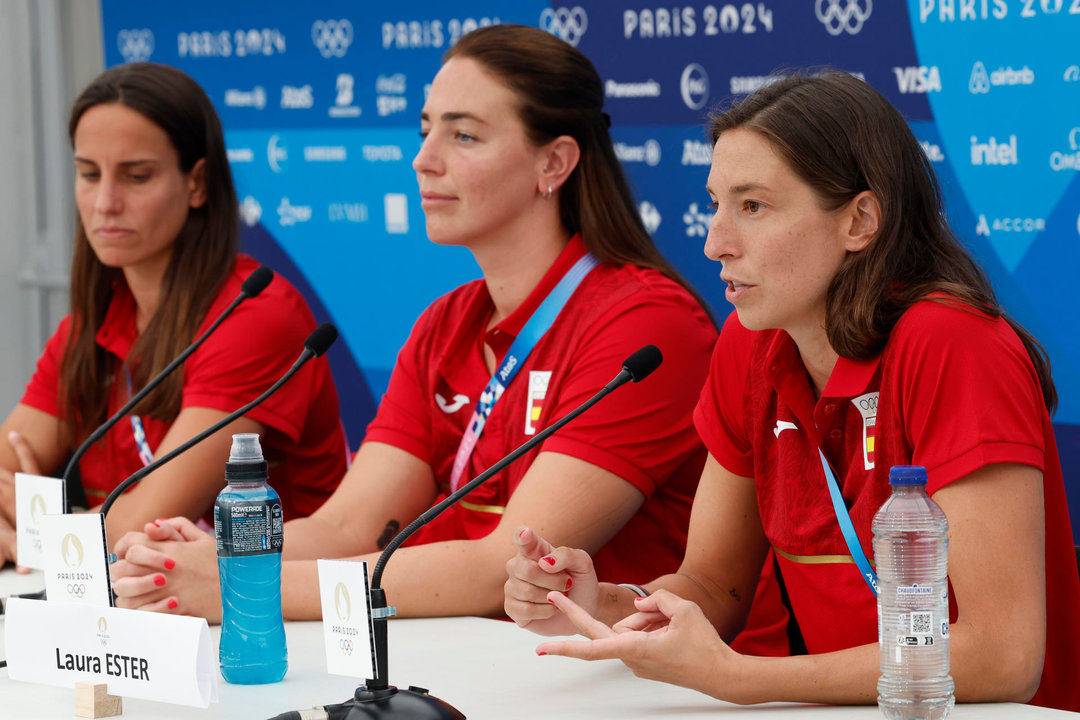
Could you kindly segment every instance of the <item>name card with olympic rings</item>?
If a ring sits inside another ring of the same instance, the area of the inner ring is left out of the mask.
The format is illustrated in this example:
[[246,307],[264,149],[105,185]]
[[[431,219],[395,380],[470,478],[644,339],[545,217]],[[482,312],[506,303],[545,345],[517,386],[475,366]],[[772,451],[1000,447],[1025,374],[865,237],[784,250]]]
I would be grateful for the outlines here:
[[14,680],[71,688],[78,682],[105,682],[110,694],[206,708],[210,702],[217,702],[217,667],[206,619],[116,608],[11,598],[6,608],[5,635],[9,677]]
[[45,515],[60,514],[64,512],[64,482],[59,479],[17,472],[15,476],[15,497],[18,565],[35,569],[44,569],[44,557],[42,549],[41,520]]
[[317,563],[319,579],[327,669],[329,673],[362,679],[374,677],[376,661],[367,567],[367,563],[362,561],[333,560],[319,559]]
[[104,517],[98,513],[45,515],[40,520],[45,581],[47,599],[51,602],[76,603],[101,607],[111,607],[111,588],[106,543]]

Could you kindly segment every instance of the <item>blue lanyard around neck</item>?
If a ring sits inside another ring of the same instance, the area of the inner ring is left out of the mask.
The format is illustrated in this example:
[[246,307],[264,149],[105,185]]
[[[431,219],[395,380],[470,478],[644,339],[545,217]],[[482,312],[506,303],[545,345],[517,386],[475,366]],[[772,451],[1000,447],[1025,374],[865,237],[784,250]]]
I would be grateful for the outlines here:
[[[150,464],[154,459],[153,453],[149,446],[141,419],[139,415],[133,413],[129,416],[131,424],[134,440],[137,448],[139,457],[144,467]],[[126,367],[125,369],[128,397],[132,397],[132,384],[130,372]]]
[[834,511],[850,553],[862,576],[875,598],[878,592],[878,584],[876,574],[862,549],[837,483],[836,477],[823,453],[819,447],[819,456],[827,481]]
[[504,358],[481,395],[459,444],[451,475],[451,491],[455,491],[460,483],[461,477],[494,406],[516,375],[540,339],[546,333],[581,282],[600,262],[590,253],[585,253],[563,276],[532,314],[511,345]]

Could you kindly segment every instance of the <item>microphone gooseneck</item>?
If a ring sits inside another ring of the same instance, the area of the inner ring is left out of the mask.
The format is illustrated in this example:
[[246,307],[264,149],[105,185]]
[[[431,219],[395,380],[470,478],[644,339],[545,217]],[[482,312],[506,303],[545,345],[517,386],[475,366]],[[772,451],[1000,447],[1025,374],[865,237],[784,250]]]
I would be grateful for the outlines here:
[[65,488],[70,484],[72,474],[86,451],[154,389],[196,350],[244,300],[257,296],[273,280],[274,272],[264,265],[260,265],[242,283],[240,293],[232,302],[202,334],[131,398],[128,402],[96,429],[79,447],[72,456],[64,470],[62,477]]
[[305,341],[305,347],[296,361],[273,385],[257,398],[241,408],[235,411],[173,450],[132,474],[111,491],[102,506],[101,515],[106,516],[117,498],[126,490],[147,475],[253,409],[273,394],[286,382],[310,359],[325,352],[337,337],[337,330],[330,323],[325,323],[311,333]]

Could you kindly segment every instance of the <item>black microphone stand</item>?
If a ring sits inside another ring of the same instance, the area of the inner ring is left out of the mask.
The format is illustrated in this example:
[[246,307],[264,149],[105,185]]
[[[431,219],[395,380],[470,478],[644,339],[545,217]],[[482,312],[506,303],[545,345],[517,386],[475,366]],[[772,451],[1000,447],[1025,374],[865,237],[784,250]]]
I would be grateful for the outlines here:
[[[418,517],[395,536],[380,555],[373,572],[370,593],[376,661],[376,676],[357,688],[352,699],[336,707],[330,716],[336,720],[363,720],[367,718],[399,718],[413,720],[464,720],[465,716],[453,706],[429,694],[427,689],[411,686],[403,691],[388,683],[388,650],[386,620],[396,614],[394,607],[388,607],[385,592],[381,586],[382,575],[389,558],[412,534],[558,430],[587,410],[612,391],[627,382],[641,380],[660,364],[660,352],[653,346],[646,346],[628,359],[620,373],[589,400],[531,438],[501,460]],[[643,353],[647,358],[644,363],[647,367],[634,372],[643,361],[633,359]]]

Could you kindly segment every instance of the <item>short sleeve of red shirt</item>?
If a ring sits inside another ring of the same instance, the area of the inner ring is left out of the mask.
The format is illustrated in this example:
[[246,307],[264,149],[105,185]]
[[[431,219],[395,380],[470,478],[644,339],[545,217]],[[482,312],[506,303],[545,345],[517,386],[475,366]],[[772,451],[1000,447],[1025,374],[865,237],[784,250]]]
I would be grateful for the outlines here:
[[58,395],[60,367],[70,328],[70,316],[65,316],[60,322],[56,330],[47,342],[44,350],[37,362],[35,371],[25,389],[21,403],[55,416],[59,414],[59,399]]
[[725,321],[713,351],[709,374],[694,412],[694,421],[697,431],[710,453],[724,468],[741,477],[754,477],[752,436],[746,427],[745,408],[749,369],[755,335],[744,328],[733,311]]

